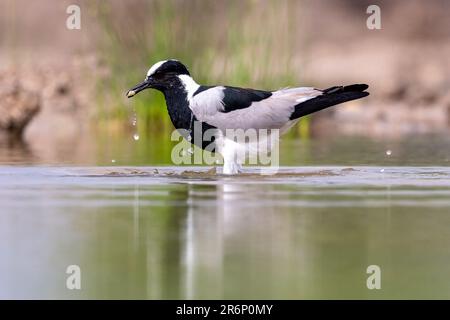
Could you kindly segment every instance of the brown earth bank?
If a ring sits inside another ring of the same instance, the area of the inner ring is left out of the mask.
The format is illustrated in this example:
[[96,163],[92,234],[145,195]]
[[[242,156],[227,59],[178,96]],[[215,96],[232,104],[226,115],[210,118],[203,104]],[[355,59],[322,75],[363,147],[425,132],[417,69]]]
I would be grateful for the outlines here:
[[65,153],[64,157],[60,154],[57,158],[69,159],[86,157],[86,150],[92,146],[92,120],[95,114],[95,103],[96,95],[95,90],[97,78],[99,78],[96,60],[90,56],[80,57],[71,56],[62,63],[44,59],[37,63],[24,59],[20,67],[10,66],[0,71],[0,141],[6,142],[8,146],[19,150],[28,149],[36,151],[44,159],[55,159],[55,153]]
[[[298,41],[305,44],[305,49],[291,57],[292,68],[299,68],[299,74],[292,86],[301,85],[322,87],[359,82],[369,83],[371,95],[365,99],[352,102],[312,115],[311,130],[313,135],[357,134],[378,137],[397,137],[411,134],[435,132],[448,132],[450,127],[450,41],[449,22],[442,13],[450,7],[446,1],[431,1],[424,5],[419,1],[382,2],[382,30],[368,30],[365,25],[365,1],[303,1],[305,12]],[[55,145],[79,145],[81,141],[91,141],[93,133],[89,128],[95,124],[98,93],[95,89],[98,81],[110,74],[112,69],[101,63],[101,54],[95,44],[101,34],[95,15],[86,14],[86,24],[93,26],[92,32],[83,33],[81,38],[61,28],[53,38],[47,35],[57,25],[64,23],[65,15],[58,15],[56,21],[49,20],[37,27],[38,33],[29,22],[39,20],[35,12],[45,13],[57,9],[61,11],[68,2],[54,6],[54,2],[43,1],[29,6],[22,18],[12,22],[16,27],[3,30],[0,59],[0,137],[22,137],[29,145],[47,148],[49,153]],[[9,23],[12,18],[4,13],[0,17],[0,22]],[[16,1],[16,7],[28,7],[24,1]],[[217,60],[226,60],[226,56],[218,56]],[[45,34],[41,41],[35,40]],[[252,87],[251,78],[247,86]],[[79,157],[85,152],[83,147]]]

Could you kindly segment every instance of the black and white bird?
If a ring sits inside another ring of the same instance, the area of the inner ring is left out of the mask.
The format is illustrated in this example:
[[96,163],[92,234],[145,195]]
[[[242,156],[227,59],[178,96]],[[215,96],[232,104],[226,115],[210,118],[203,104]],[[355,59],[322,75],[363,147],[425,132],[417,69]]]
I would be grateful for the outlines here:
[[[158,90],[164,94],[170,119],[177,130],[183,129],[191,134],[194,122],[200,122],[202,130],[213,129],[220,133],[215,138],[215,151],[222,155],[224,161],[223,174],[234,174],[238,173],[244,160],[236,155],[245,147],[234,141],[228,139],[224,133],[227,129],[269,129],[278,129],[280,135],[284,133],[297,122],[299,118],[326,108],[345,102],[361,98],[369,95],[366,84],[356,84],[345,86],[336,86],[323,90],[310,87],[302,87],[282,89],[274,91],[268,91],[228,86],[208,86],[197,84],[191,76],[187,68],[178,60],[171,59],[155,63],[148,71],[143,82],[130,89],[127,93],[128,98],[132,97],[141,91],[150,88]],[[191,137],[184,137],[205,149],[212,141],[196,141]]]

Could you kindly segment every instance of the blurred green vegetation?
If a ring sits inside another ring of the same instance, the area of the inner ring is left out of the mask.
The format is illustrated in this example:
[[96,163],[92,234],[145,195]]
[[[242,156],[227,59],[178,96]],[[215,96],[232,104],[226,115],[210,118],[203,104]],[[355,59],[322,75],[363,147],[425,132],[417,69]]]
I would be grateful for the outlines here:
[[[175,0],[153,1],[134,0],[125,2],[114,1],[90,3],[91,8],[101,26],[101,42],[97,43],[100,55],[110,71],[110,76],[105,80],[99,81],[98,114],[99,124],[129,124],[133,108],[136,113],[139,134],[142,140],[146,140],[148,135],[167,134],[172,131],[173,127],[167,114],[163,95],[153,90],[143,93],[135,99],[127,100],[124,96],[127,89],[141,81],[152,64],[160,60],[175,58],[186,64],[196,81],[203,84],[222,84],[267,89],[271,90],[299,84],[301,71],[293,66],[293,57],[300,55],[303,48],[299,46],[297,29],[295,25],[298,15],[298,6],[294,6],[292,1],[198,1],[185,1]],[[309,121],[306,117],[289,135],[309,136]]]

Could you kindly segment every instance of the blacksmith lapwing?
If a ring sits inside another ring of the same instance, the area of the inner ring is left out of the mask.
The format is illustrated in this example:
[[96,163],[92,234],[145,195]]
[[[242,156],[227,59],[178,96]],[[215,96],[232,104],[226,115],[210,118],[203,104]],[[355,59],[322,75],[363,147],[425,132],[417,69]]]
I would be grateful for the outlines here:
[[334,105],[368,96],[367,84],[354,84],[346,86],[336,86],[322,90],[311,87],[286,88],[274,91],[268,91],[228,86],[211,86],[199,85],[194,81],[185,65],[173,59],[158,62],[149,69],[144,81],[131,89],[126,93],[128,98],[147,88],[157,89],[164,94],[170,118],[176,129],[188,132],[187,138],[200,147],[211,151],[211,141],[195,141],[192,131],[196,122],[201,124],[202,131],[210,129],[215,130],[214,150],[221,154],[224,160],[223,174],[234,174],[238,173],[243,160],[236,155],[242,146],[238,143],[227,138],[224,132],[230,129],[265,129],[270,130],[277,129],[280,134],[284,133],[297,122],[299,118]]

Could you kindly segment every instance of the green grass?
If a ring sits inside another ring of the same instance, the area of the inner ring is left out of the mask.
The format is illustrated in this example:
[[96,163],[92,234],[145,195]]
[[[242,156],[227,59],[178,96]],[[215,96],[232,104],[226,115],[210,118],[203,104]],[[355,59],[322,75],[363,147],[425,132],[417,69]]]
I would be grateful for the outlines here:
[[[136,111],[139,133],[142,139],[149,134],[168,134],[173,130],[166,109],[162,94],[153,90],[142,94],[128,102],[124,95],[129,88],[142,80],[151,64],[169,58],[179,59],[187,65],[197,82],[207,84],[224,84],[273,90],[281,87],[294,86],[300,83],[299,70],[293,69],[293,58],[299,54],[298,49],[292,45],[298,40],[295,23],[296,15],[291,2],[267,1],[265,10],[260,10],[260,6],[257,2],[245,1],[230,1],[225,4],[218,1],[188,1],[166,0],[164,1],[133,1],[126,5],[119,2],[102,2],[94,4],[97,20],[101,28],[102,36],[98,46],[98,53],[111,72],[111,76],[98,82],[99,89],[97,117],[99,123],[122,123],[124,127],[129,126],[132,108]],[[288,136],[309,137],[309,119],[305,118]]]

